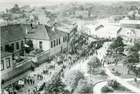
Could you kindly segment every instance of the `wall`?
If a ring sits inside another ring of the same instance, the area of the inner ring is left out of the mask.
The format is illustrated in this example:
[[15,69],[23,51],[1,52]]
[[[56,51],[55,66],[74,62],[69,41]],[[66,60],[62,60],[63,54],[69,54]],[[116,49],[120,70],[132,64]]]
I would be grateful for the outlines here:
[[[50,51],[50,56],[54,55],[61,52],[61,46],[63,50],[64,49],[66,48],[67,50],[67,42],[64,42],[63,44],[63,37],[61,37],[60,39],[61,43],[60,41],[61,44],[56,46],[52,48],[50,47],[51,48]],[[50,41],[50,45],[51,47],[51,43]]]
[[50,56],[50,52],[46,52],[48,53],[44,53],[44,54],[37,57],[37,61],[40,65],[41,64],[47,61],[48,60]]
[[[21,51],[22,47],[21,46],[21,41],[23,41],[23,46],[25,43],[25,39],[20,39],[22,40],[19,40],[12,42],[4,44],[1,45],[2,49],[3,47],[3,52],[5,48],[5,45],[9,44],[10,46],[13,42],[14,44],[14,53]],[[16,48],[16,42],[19,42],[19,49]]]
[[[10,77],[9,76],[8,72],[12,71],[13,67],[12,56],[11,55],[4,58],[0,59],[3,60],[4,60],[4,70],[1,71],[1,79],[6,78]],[[7,68],[6,63],[6,58],[10,58],[10,66],[11,67]]]
[[42,41],[42,49],[45,51],[49,50],[50,48],[49,49],[50,45],[49,40],[42,40],[30,39],[34,42],[33,43],[35,49],[39,49],[40,47],[39,46],[39,42]]

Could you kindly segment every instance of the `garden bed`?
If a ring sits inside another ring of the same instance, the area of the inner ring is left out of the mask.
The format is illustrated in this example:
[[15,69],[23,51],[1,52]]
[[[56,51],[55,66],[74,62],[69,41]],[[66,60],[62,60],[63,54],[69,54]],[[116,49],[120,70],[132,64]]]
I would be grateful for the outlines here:
[[119,86],[114,89],[110,88],[106,85],[103,87],[102,86],[101,92],[104,93],[135,93],[133,92],[130,90],[129,90],[123,86],[121,85],[117,85]]
[[[127,78],[133,78],[137,76],[131,71],[130,70],[128,75],[127,73],[127,69],[128,70],[126,66],[110,66],[108,67],[112,73],[113,74],[116,76],[118,76],[124,79]],[[114,70],[113,71],[113,69],[114,69]]]
[[137,84],[133,81],[128,81],[128,83],[134,86],[135,86],[135,87],[140,89],[140,79],[139,81],[138,79]]

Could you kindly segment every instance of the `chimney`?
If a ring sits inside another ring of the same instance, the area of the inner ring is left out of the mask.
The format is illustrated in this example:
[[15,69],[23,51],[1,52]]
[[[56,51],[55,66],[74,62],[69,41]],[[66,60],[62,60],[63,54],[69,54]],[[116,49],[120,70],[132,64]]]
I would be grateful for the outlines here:
[[51,30],[55,32],[55,26],[56,22],[55,21],[51,28]]

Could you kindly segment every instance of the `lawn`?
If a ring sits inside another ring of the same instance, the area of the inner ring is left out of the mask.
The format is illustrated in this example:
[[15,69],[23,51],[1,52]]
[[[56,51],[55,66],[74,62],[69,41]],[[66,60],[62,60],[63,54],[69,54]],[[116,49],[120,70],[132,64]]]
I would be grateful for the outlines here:
[[102,87],[101,91],[102,89],[102,93],[123,93],[121,94],[126,93],[135,93],[133,92],[130,90],[129,90],[123,86],[121,85],[117,85],[119,86],[114,89],[108,88],[104,88],[109,86],[107,86],[107,85],[103,87]]
[[[119,77],[124,79],[127,78],[135,78],[136,76],[131,70],[128,75],[127,72],[127,67],[125,66],[115,66],[113,65],[108,67],[112,73],[116,76],[120,76]],[[114,72],[113,70],[114,68]]]
[[140,81],[139,79],[138,84],[134,83],[134,81],[128,81],[128,83],[140,89]]
[[130,90],[129,90],[123,86],[122,85],[118,85],[118,86],[119,87],[115,88],[114,93],[135,93],[133,92]]

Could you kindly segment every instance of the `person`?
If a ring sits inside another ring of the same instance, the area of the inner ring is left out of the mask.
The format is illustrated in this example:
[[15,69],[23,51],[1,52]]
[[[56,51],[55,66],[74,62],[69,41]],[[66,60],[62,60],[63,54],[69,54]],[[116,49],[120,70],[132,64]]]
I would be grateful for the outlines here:
[[137,86],[138,86],[137,79],[138,78],[134,78],[134,81]]
[[33,84],[35,84],[35,80],[33,78],[32,80]]

